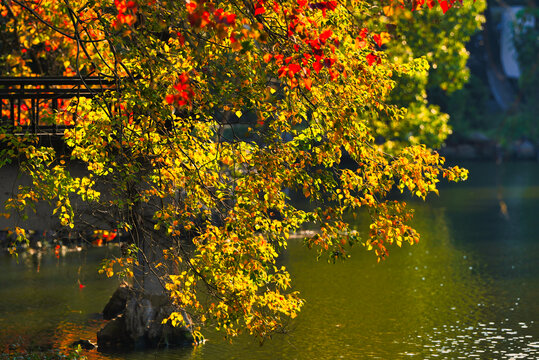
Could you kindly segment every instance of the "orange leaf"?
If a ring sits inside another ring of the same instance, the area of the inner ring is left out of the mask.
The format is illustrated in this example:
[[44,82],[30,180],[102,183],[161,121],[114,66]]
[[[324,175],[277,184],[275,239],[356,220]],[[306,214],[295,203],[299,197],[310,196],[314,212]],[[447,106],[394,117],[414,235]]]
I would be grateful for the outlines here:
[[305,87],[308,91],[311,91],[312,81],[312,80],[307,78],[307,79],[302,80]]
[[270,63],[269,62],[273,57],[273,55],[268,53],[266,54],[265,54],[263,58],[266,63]]

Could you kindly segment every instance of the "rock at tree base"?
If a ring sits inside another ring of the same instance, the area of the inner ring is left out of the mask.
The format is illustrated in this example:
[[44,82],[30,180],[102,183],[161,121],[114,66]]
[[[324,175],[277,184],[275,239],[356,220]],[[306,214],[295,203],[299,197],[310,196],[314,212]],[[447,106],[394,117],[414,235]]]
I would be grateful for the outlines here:
[[134,349],[134,342],[127,330],[125,320],[122,313],[107,323],[97,334],[98,351],[121,350]]
[[[113,313],[118,315],[111,320],[97,333],[98,350],[103,352],[173,346],[190,346],[194,340],[190,327],[192,321],[186,313],[171,305],[167,296],[147,295],[123,284],[114,294],[104,310],[108,311],[107,316]],[[174,327],[169,324],[162,324],[163,320],[169,317],[172,312],[180,312],[185,320],[187,327]]]
[[[180,326],[176,327],[172,326],[170,323],[162,324],[163,320],[168,318],[173,312],[178,311],[172,306],[161,306],[153,321],[149,326],[146,337],[147,342],[153,347],[170,346],[190,346],[193,344],[194,340],[192,332],[185,328]],[[186,319],[187,324],[191,323],[189,316],[184,312],[182,312],[183,319]]]
[[133,291],[132,287],[122,284],[113,294],[111,298],[104,308],[103,313],[103,318],[106,320],[110,320],[114,318],[120,314],[125,310],[128,298],[132,295]]

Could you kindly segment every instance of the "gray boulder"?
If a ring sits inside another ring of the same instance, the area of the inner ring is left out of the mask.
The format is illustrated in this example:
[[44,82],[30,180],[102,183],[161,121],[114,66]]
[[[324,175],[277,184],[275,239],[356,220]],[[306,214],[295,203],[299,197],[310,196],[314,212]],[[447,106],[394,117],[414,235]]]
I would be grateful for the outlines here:
[[[190,346],[194,340],[192,333],[192,321],[186,313],[171,304],[169,298],[165,295],[149,295],[127,286],[121,286],[112,296],[103,313],[105,319],[115,316],[97,333],[98,350],[102,352],[132,350],[169,346]],[[174,312],[181,313],[187,326],[174,327],[168,323],[163,324],[163,320],[169,317]]]
[[106,320],[110,320],[114,318],[125,311],[128,298],[130,298],[134,291],[133,288],[123,283],[113,294],[111,298],[104,308],[103,313],[103,318]]
[[107,351],[130,350],[134,348],[134,342],[127,330],[126,323],[124,316],[121,314],[109,321],[108,321],[104,327],[97,332],[97,342],[99,351]]

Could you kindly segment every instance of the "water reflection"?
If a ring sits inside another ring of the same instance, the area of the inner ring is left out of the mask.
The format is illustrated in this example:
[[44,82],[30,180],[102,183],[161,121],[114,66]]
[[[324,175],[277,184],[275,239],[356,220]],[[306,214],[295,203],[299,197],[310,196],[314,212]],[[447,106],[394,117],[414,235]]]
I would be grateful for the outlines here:
[[[332,350],[343,349],[346,358],[357,358],[365,355],[382,358],[394,358],[398,355],[409,354],[424,354],[425,341],[409,342],[410,338],[421,339],[424,334],[446,324],[474,324],[489,318],[491,314],[486,304],[494,301],[489,290],[489,280],[477,274],[475,260],[456,248],[451,240],[451,233],[447,227],[445,209],[420,207],[417,214],[416,226],[424,235],[419,245],[400,249],[393,249],[388,261],[377,266],[372,255],[357,250],[349,263],[336,265],[317,264],[313,267],[308,258],[301,264],[290,264],[297,278],[297,284],[307,299],[316,299],[316,303],[308,304],[304,312],[308,323],[298,326],[298,331],[309,334],[308,343],[319,344],[321,348],[310,355],[318,354],[328,343],[319,341],[327,336],[336,340]],[[318,326],[312,326],[314,317]],[[320,296],[325,296],[324,301],[320,301]]]
[[[0,256],[0,330],[0,352],[6,352],[10,346],[20,352],[26,349],[35,350],[46,350],[56,348],[64,348],[71,338],[80,336],[77,340],[86,336],[95,340],[95,331],[99,328],[92,316],[101,311],[104,303],[111,293],[111,289],[116,285],[116,281],[105,279],[98,275],[97,268],[102,257],[112,250],[108,249],[95,249],[98,251],[72,253],[58,259],[50,254],[31,254],[21,253],[18,260],[7,256]],[[78,285],[79,281],[87,285],[81,290]]]
[[[352,258],[345,263],[330,264],[315,261],[315,255],[304,248],[299,240],[292,242],[283,260],[295,279],[294,287],[308,300],[304,310],[290,326],[288,334],[278,334],[261,346],[253,339],[242,337],[230,345],[210,329],[207,344],[195,349],[179,349],[112,355],[89,352],[90,358],[111,359],[147,359],[160,358],[201,360],[232,359],[407,359],[458,359],[479,358],[514,359],[539,357],[539,315],[539,245],[534,226],[539,208],[539,167],[535,164],[519,164],[502,167],[486,164],[471,164],[472,176],[468,183],[445,187],[440,198],[432,198],[426,203],[416,203],[415,225],[423,235],[419,245],[391,249],[389,260],[377,265],[374,255],[359,248],[352,251]],[[12,259],[0,258],[0,350],[23,333],[33,338],[47,337],[53,345],[63,347],[80,338],[93,338],[100,321],[90,320],[89,314],[99,312],[116,284],[98,278],[95,270],[102,252],[84,254],[71,254],[59,261],[51,257],[43,257],[36,266],[37,259],[29,259],[17,264]],[[81,292],[75,284],[81,275],[86,286]],[[360,213],[357,217],[358,230],[366,230]],[[500,200],[506,204],[507,217],[501,210]],[[77,271],[81,261],[85,265],[78,276]]]
[[414,343],[419,340],[421,353],[404,353],[410,356],[417,355],[427,356],[445,359],[487,358],[492,359],[508,358],[512,359],[531,358],[537,358],[539,343],[533,341],[534,336],[529,334],[526,330],[529,326],[525,323],[519,323],[517,327],[512,328],[507,326],[504,321],[500,323],[491,322],[487,323],[479,323],[475,326],[451,325],[443,325],[442,329],[434,328],[432,332],[419,335],[415,338],[411,338],[409,342]]

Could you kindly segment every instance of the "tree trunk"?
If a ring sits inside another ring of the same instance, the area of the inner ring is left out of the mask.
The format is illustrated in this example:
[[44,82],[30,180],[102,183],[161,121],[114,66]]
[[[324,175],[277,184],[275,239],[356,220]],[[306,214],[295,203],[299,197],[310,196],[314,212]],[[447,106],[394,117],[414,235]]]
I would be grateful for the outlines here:
[[[143,213],[139,212],[134,225],[134,240],[139,249],[137,257],[138,263],[134,270],[134,277],[133,286],[126,291],[118,289],[105,308],[104,312],[108,317],[112,316],[106,311],[110,303],[120,304],[121,311],[98,332],[98,347],[100,351],[113,350],[111,351],[141,349],[151,347],[192,345],[194,340],[192,334],[191,320],[187,313],[172,304],[164,287],[163,280],[168,267],[162,251],[168,247],[167,240],[155,232],[151,221],[146,220]],[[183,316],[187,326],[175,328],[168,323],[164,324],[161,322],[174,312],[180,312]],[[156,265],[162,263],[161,267]]]

